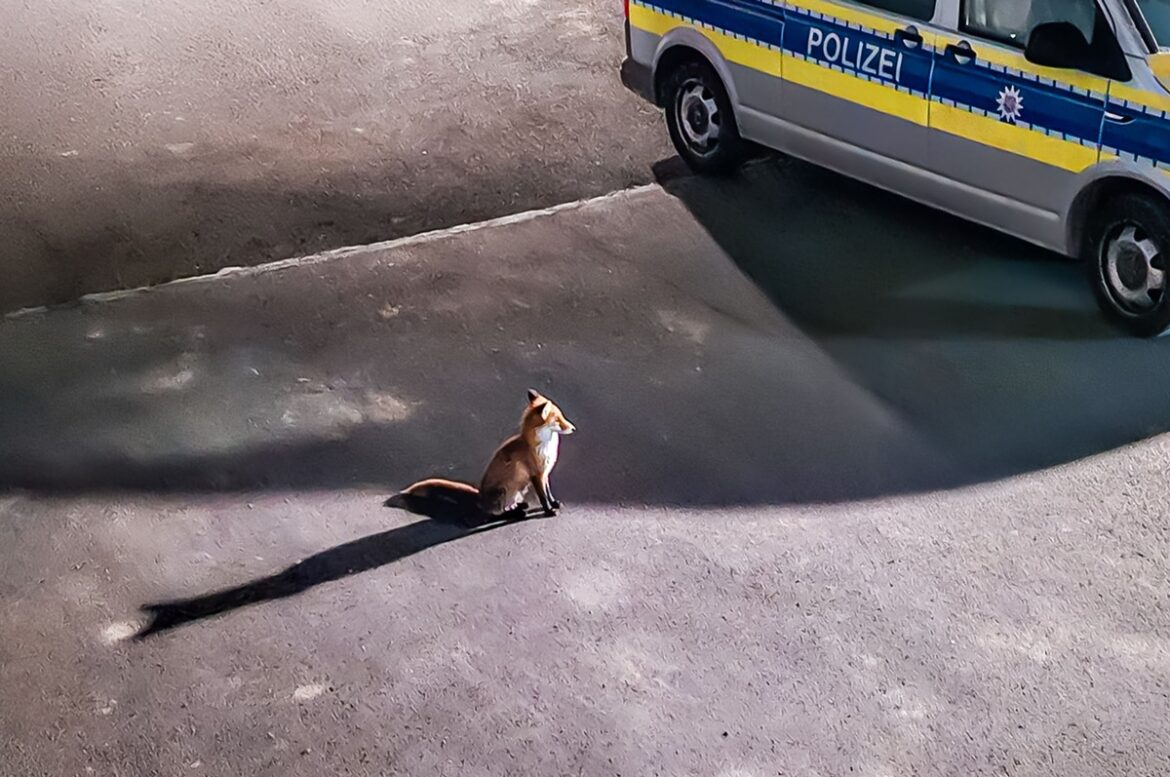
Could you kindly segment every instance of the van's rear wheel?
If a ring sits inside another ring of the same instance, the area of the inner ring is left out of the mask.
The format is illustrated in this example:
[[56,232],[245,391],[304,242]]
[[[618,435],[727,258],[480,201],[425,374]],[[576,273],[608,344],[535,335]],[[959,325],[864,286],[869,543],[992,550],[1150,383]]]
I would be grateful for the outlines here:
[[1106,204],[1090,228],[1086,249],[1086,267],[1099,304],[1108,316],[1138,337],[1153,337],[1165,333],[1170,327],[1170,219],[1166,204],[1140,194],[1125,194]]
[[669,73],[662,92],[670,137],[681,158],[697,173],[709,175],[727,175],[735,171],[747,157],[747,146],[740,136],[729,97],[719,77],[706,62],[691,60],[682,63]]

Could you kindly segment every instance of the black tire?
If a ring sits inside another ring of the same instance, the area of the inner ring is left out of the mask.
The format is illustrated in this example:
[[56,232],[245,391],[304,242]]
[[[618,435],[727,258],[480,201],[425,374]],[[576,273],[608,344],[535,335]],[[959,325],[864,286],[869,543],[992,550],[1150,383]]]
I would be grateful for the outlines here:
[[[1105,204],[1089,224],[1084,251],[1085,267],[1099,305],[1108,317],[1136,336],[1146,338],[1159,336],[1170,329],[1170,206],[1153,196],[1132,193],[1118,196]],[[1160,283],[1156,283],[1159,271],[1162,277]]]
[[[662,95],[670,137],[679,155],[691,169],[702,175],[725,176],[733,174],[747,158],[749,146],[740,136],[730,99],[718,75],[710,65],[703,61],[689,60],[680,64],[667,74]],[[706,145],[696,140],[706,130],[709,135],[712,128],[717,132],[712,142]],[[708,109],[713,102],[715,111]]]

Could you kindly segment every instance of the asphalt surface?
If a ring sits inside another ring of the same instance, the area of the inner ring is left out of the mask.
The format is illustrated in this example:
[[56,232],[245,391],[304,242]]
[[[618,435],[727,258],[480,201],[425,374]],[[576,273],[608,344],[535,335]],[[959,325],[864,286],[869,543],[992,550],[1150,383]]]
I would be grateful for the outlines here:
[[671,154],[659,116],[618,84],[622,12],[619,0],[521,0],[373,2],[366,0],[180,0],[163,4],[138,0],[13,0],[3,5],[0,46],[0,310],[72,300],[86,292],[126,287],[394,237],[592,196],[652,180],[651,164]]
[[[1120,336],[1101,322],[1075,268],[1013,242],[796,163],[758,166],[734,183],[681,180],[559,212],[262,273],[181,284],[115,301],[0,322],[0,484],[0,688],[4,689],[0,771],[15,774],[267,774],[1162,775],[1170,755],[1162,724],[1170,715],[1170,499],[1165,484],[1170,424],[1165,348]],[[380,506],[387,493],[428,474],[473,479],[494,444],[514,426],[528,384],[549,393],[578,426],[553,477],[563,515],[471,533]],[[153,612],[164,630],[136,642]]]

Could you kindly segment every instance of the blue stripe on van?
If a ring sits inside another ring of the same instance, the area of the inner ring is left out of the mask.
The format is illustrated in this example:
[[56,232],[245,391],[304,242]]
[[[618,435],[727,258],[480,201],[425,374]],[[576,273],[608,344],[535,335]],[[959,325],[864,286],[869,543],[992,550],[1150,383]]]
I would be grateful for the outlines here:
[[[831,19],[814,17],[806,14],[790,12],[784,29],[784,49],[788,53],[893,86],[918,93],[924,97],[929,93],[932,58],[931,48],[910,49],[886,36],[871,30],[853,28]],[[837,55],[834,61],[827,60],[825,41],[815,47],[811,45],[810,34],[815,27],[827,36],[835,34],[842,43],[831,47]],[[890,77],[890,67],[882,67],[880,55],[870,55],[874,51],[891,52],[896,61],[900,58],[900,81]]]
[[1127,123],[1105,122],[1102,134],[1102,145],[1106,148],[1115,149],[1133,156],[1158,161],[1170,161],[1170,123],[1164,114],[1149,114],[1111,103],[1107,109],[1127,119],[1133,119]]

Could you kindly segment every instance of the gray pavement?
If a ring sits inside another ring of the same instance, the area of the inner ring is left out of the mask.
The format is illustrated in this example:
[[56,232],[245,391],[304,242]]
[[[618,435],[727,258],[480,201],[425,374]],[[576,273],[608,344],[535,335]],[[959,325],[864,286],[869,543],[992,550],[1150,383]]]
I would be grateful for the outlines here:
[[371,2],[364,0],[178,0],[161,4],[139,0],[12,0],[0,9],[0,309],[72,300],[86,292],[125,287],[399,236],[600,194],[652,179],[651,164],[670,155],[660,117],[618,84],[622,13],[620,0],[522,0]]
[[765,504],[853,499],[967,483],[1040,469],[1170,431],[1169,362],[1160,345],[1121,337],[1099,316],[1075,267],[1001,237],[801,164],[756,165],[741,181],[722,184],[685,179],[550,216],[357,254],[291,271],[175,286],[119,302],[8,321],[0,348],[5,417],[0,418],[0,483],[59,489],[317,487],[402,484],[422,471],[472,476],[515,415],[516,386],[535,382],[587,421],[571,449],[580,458],[561,475],[567,489],[613,500],[692,505]]
[[[1170,425],[1165,348],[1119,336],[1099,320],[1074,268],[1018,244],[797,163],[756,166],[740,181],[716,184],[685,179],[558,212],[270,272],[209,280],[0,322],[0,483],[10,488],[0,504],[0,772],[15,774],[247,774],[1158,775],[1170,758],[1163,722],[1170,716],[1170,499],[1164,486]],[[469,533],[380,506],[386,494],[420,476],[474,477],[493,444],[513,426],[528,384],[549,392],[577,425],[554,476],[563,515]],[[136,642],[149,603],[171,628]]]

